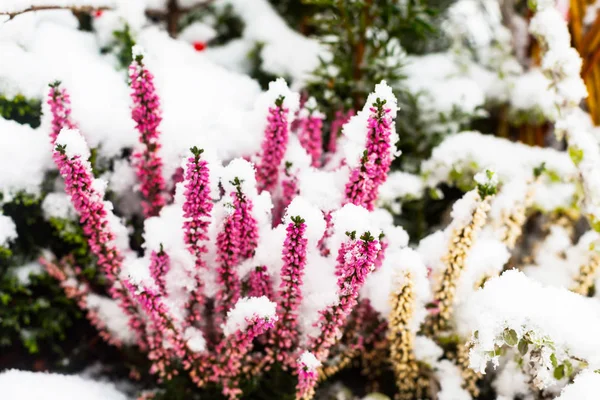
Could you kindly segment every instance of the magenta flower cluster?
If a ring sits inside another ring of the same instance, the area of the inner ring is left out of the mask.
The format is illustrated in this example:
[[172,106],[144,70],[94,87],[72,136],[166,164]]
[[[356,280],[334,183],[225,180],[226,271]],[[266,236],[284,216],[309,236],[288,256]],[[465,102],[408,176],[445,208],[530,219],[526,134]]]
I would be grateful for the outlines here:
[[391,165],[392,159],[391,147],[395,144],[391,143],[392,136],[393,120],[390,107],[386,107],[386,100],[382,100],[378,98],[370,108],[370,115],[368,121],[368,132],[366,144],[366,148],[360,161],[360,165],[352,170],[350,180],[346,186],[346,201],[353,204],[362,206],[372,211],[375,206],[379,188],[385,181]]
[[268,121],[262,145],[262,152],[260,160],[258,164],[256,173],[258,189],[273,192],[278,182],[280,173],[281,166],[286,150],[289,137],[289,109],[284,106],[285,97],[281,96],[275,101],[275,105],[269,108]]
[[70,97],[66,90],[60,86],[60,82],[57,81],[51,84],[48,99],[48,103],[52,116],[50,137],[52,146],[54,144],[58,135],[63,128],[73,129],[77,128],[71,118]]
[[160,134],[158,128],[162,119],[159,99],[154,84],[154,77],[144,64],[142,55],[137,55],[129,68],[129,75],[131,90],[131,97],[133,101],[132,118],[136,123],[136,128],[139,133],[139,141],[142,148],[134,153],[133,158],[136,171],[140,184],[140,188],[143,198],[142,204],[145,217],[157,215],[166,202],[164,191],[165,183],[162,173],[163,162],[158,153],[160,149]]
[[[300,143],[310,156],[312,168],[319,168],[335,151],[335,141],[331,142],[328,154],[323,154],[323,120],[315,113],[299,114],[294,132],[290,128],[290,114],[282,95],[268,108],[267,125],[254,176],[237,176],[225,183],[201,150],[193,146],[186,157],[176,195],[166,196],[160,155],[160,104],[151,75],[139,56],[129,68],[134,106],[131,115],[137,125],[141,147],[132,157],[143,194],[142,209],[143,217],[164,217],[168,207],[180,207],[182,218],[181,235],[184,257],[167,246],[147,249],[145,274],[123,266],[127,250],[119,246],[114,225],[118,220],[93,175],[92,166],[81,149],[84,140],[70,119],[68,95],[59,85],[53,86],[49,100],[53,116],[51,140],[56,143],[54,159],[98,265],[106,277],[110,294],[128,320],[129,327],[135,334],[135,344],[148,353],[152,372],[164,380],[172,379],[181,365],[199,387],[214,383],[229,400],[243,396],[240,382],[250,376],[279,367],[298,377],[297,399],[311,398],[317,383],[319,365],[326,362],[332,349],[338,342],[359,299],[359,293],[369,273],[382,264],[386,243],[364,231],[347,233],[349,238],[334,248],[332,238],[337,233],[331,209],[325,212],[315,207],[306,213],[283,216],[287,207],[301,194],[296,173],[285,158],[290,135],[297,135]],[[370,105],[368,123],[365,127],[366,145],[360,165],[349,172],[341,207],[349,203],[373,210],[379,188],[384,181],[392,160],[392,112],[385,102],[378,100]],[[302,313],[307,267],[312,256],[336,260],[337,300],[320,310],[313,335],[302,331]],[[258,251],[270,237],[262,237],[263,231],[271,228],[285,236],[280,254],[281,270],[274,274],[272,263],[259,259]],[[176,304],[170,299],[176,283],[169,277],[190,255],[194,262],[183,269],[191,282],[182,301]],[[367,302],[359,306],[372,312],[357,313],[354,323],[380,321]],[[316,215],[326,221],[327,228],[320,242],[321,230],[311,236],[310,218]],[[56,278],[64,282],[77,276],[65,273],[63,264],[46,263]],[[263,198],[268,191],[276,207],[265,225]],[[74,291],[72,286],[65,286],[85,309],[87,292]],[[339,114],[331,136],[335,136],[349,115]],[[107,340],[112,340],[109,328],[96,321]],[[349,344],[355,349],[363,345],[362,339]]]

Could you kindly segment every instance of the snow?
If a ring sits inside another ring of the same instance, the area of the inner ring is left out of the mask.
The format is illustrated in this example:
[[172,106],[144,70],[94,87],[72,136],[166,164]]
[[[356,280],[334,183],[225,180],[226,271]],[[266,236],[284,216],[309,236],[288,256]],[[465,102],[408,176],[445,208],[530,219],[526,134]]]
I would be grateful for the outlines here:
[[308,370],[311,371],[315,371],[321,366],[321,362],[316,358],[314,354],[308,351],[304,351],[301,355],[298,360],[299,363]]
[[55,400],[78,399],[84,398],[90,400],[127,400],[127,396],[116,389],[114,384],[102,382],[95,382],[76,375],[66,375],[37,372],[21,371],[12,369],[0,373],[0,386],[2,390],[3,397],[7,399],[32,400]]
[[40,275],[44,273],[43,267],[37,262],[31,262],[26,264],[12,269],[12,274],[17,277],[17,279],[21,285],[25,285],[26,286],[30,284],[30,276],[34,275]]
[[423,196],[424,186],[423,180],[420,176],[401,171],[392,171],[387,177],[386,181],[380,186],[379,191],[378,202],[382,204],[388,204],[393,203],[396,199],[407,200],[418,199]]
[[115,301],[109,298],[90,293],[86,298],[87,302],[87,307],[97,313],[99,318],[106,326],[111,335],[123,343],[128,344],[133,344],[135,341],[135,334],[129,327],[129,318],[123,311]]
[[16,226],[12,219],[8,216],[0,214],[0,246],[4,247],[9,245],[10,242],[14,240],[18,237],[17,235]]
[[232,309],[228,311],[226,321],[223,325],[223,331],[226,336],[231,335],[238,331],[244,332],[248,326],[249,320],[255,317],[261,318],[273,321],[277,319],[276,310],[276,303],[272,302],[265,296],[259,297],[247,297],[240,299]]
[[216,31],[212,26],[201,22],[196,21],[189,25],[184,28],[180,33],[178,37],[181,40],[188,42],[192,44],[196,42],[207,43],[218,35]]
[[45,172],[52,165],[51,152],[49,138],[45,132],[39,129],[33,129],[26,125],[21,125],[15,122],[0,118],[0,166],[0,192],[4,197],[4,201],[8,201],[20,191],[38,196]]
[[184,338],[186,341],[189,349],[194,352],[203,352],[206,348],[206,342],[202,333],[202,331],[194,327],[187,327],[184,332]]
[[437,395],[439,400],[471,400],[472,398],[469,393],[469,392],[462,388],[463,381],[460,369],[449,360],[443,360],[438,362],[436,366],[435,374],[440,384],[440,390]]
[[[534,202],[547,209],[557,203],[559,199],[564,199],[562,206],[567,207],[572,201],[573,186],[570,182],[576,175],[575,167],[567,154],[550,148],[533,147],[520,143],[516,143],[490,135],[486,135],[473,131],[468,131],[447,137],[439,146],[433,149],[431,157],[421,164],[427,187],[434,187],[443,182],[454,184],[462,182],[469,182],[469,177],[485,168],[493,170],[498,174],[498,179],[502,182],[508,182],[514,179],[527,179],[532,177],[534,168],[538,168],[544,163],[546,170],[559,178],[562,182],[554,182],[548,179],[542,179],[541,190],[547,191],[545,196],[540,195],[536,196]],[[454,181],[459,174],[458,182]]]
[[493,351],[505,328],[514,329],[519,338],[525,333],[531,331],[540,337],[548,337],[557,349],[587,361],[592,368],[600,365],[600,308],[595,299],[588,299],[564,289],[543,286],[515,270],[510,270],[487,282],[483,289],[475,292],[460,313],[459,319],[463,322],[461,334],[468,337],[475,331],[479,331],[477,337],[474,341],[475,347],[471,352],[471,366],[485,373],[485,357],[481,355],[486,351]]
[[418,335],[415,337],[413,349],[416,359],[430,366],[434,366],[437,362],[442,356],[443,352],[442,348],[437,345],[433,340],[425,336]]
[[46,195],[42,203],[42,208],[45,219],[55,218],[75,221],[77,215],[68,195],[63,192],[53,192]]
[[319,64],[319,56],[325,56],[327,53],[317,40],[305,37],[288,27],[284,20],[278,15],[267,0],[256,0],[252,1],[242,0],[220,0],[219,4],[231,4],[235,13],[241,17],[245,24],[243,37],[252,41],[265,44],[261,51],[262,63],[262,68],[266,71],[279,76],[289,76],[294,80],[297,86],[301,87],[306,80]]
[[300,196],[296,196],[292,201],[286,210],[284,221],[286,225],[290,223],[292,217],[300,216],[301,218],[305,220],[306,228],[306,236],[309,248],[315,246],[323,236],[326,226],[325,220],[322,212],[304,198]]
[[68,158],[71,159],[77,156],[80,156],[81,161],[85,162],[89,159],[90,155],[90,150],[85,140],[78,130],[74,129],[70,129],[64,128],[59,134],[56,139],[56,145],[65,146],[65,153]]
[[474,114],[479,107],[483,106],[485,99],[485,93],[479,84],[461,71],[461,66],[451,53],[434,53],[421,56],[408,56],[402,73],[408,77],[402,83],[412,95],[420,95],[417,102],[424,121],[432,124],[445,125],[440,119],[440,114],[449,116],[455,109],[467,114]]
[[237,177],[241,183],[240,188],[243,193],[251,198],[255,197],[257,191],[256,186],[255,169],[253,164],[241,158],[236,158],[229,163],[226,167],[222,169],[221,178],[221,183],[226,193],[230,193],[235,192],[237,188],[233,183]]
[[310,167],[300,171],[298,178],[298,187],[301,195],[313,204],[325,212],[335,210],[341,205],[344,198],[344,188],[349,176],[349,172],[348,168],[342,168],[332,171],[327,171]]
[[340,300],[337,295],[337,278],[335,274],[335,260],[321,256],[318,252],[310,251],[307,255],[307,262],[305,268],[305,272],[302,289],[303,300],[300,307],[299,317],[299,325],[303,334],[301,337],[305,339],[311,336],[319,335],[320,329],[317,324],[320,317],[320,311],[335,303]]
[[588,369],[579,373],[575,378],[573,383],[565,387],[560,396],[557,397],[556,400],[593,400],[597,398],[597,394],[600,387],[600,373]]
[[451,217],[452,219],[452,226],[455,228],[460,229],[471,223],[474,211],[481,202],[481,198],[476,190],[471,190],[464,195],[452,205]]

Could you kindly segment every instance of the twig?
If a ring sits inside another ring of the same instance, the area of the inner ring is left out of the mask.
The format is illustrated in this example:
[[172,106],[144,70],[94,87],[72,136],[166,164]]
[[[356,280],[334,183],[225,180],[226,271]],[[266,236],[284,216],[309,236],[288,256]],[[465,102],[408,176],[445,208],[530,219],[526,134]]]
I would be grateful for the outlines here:
[[102,10],[108,10],[112,8],[105,6],[96,7],[88,6],[53,6],[49,5],[47,6],[32,6],[28,8],[19,11],[11,12],[4,12],[0,11],[0,15],[5,15],[9,16],[9,20],[13,19],[16,16],[28,12],[50,10],[70,10],[74,13],[87,12],[92,12]]

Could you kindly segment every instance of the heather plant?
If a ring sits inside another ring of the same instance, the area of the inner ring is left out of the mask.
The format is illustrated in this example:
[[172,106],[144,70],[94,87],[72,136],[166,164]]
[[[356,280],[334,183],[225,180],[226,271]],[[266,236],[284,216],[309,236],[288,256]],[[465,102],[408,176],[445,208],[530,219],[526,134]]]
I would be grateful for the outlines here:
[[[0,69],[2,99],[13,99],[0,121],[0,347],[11,350],[0,356],[0,367],[77,373],[79,377],[0,370],[0,393],[8,398],[199,399],[363,399],[516,400],[596,398],[600,385],[598,282],[598,163],[600,151],[593,122],[587,112],[594,109],[593,87],[579,75],[596,56],[579,53],[570,36],[562,5],[551,0],[529,2],[530,10],[492,0],[379,2],[343,1],[282,2],[225,0],[210,2],[182,1],[116,4],[103,0],[57,3],[46,1],[0,4],[0,12],[9,16],[0,29],[0,49],[8,61]],[[511,130],[544,136],[520,143],[506,139]],[[591,21],[584,27],[592,39],[598,29]]]

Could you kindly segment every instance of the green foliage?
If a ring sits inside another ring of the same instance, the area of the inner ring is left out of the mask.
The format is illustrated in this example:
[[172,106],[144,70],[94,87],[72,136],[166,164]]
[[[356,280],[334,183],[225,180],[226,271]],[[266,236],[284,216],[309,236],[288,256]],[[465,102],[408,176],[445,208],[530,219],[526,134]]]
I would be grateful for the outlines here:
[[204,7],[197,8],[185,14],[179,19],[178,28],[181,31],[194,22],[200,22],[207,23],[216,30],[216,37],[210,41],[210,45],[219,45],[224,44],[231,40],[241,38],[244,27],[244,22],[235,14],[232,5],[228,4],[222,7],[216,7],[212,5]]
[[0,116],[5,119],[12,120],[22,124],[27,124],[36,129],[40,125],[41,111],[41,101],[37,99],[29,99],[20,94],[10,98],[0,94]]
[[132,49],[136,43],[130,28],[128,24],[124,24],[122,29],[113,31],[113,39],[106,48],[101,49],[102,53],[111,53],[115,55],[118,61],[119,68],[123,69],[127,69],[133,60]]
[[[275,80],[278,77],[262,70],[261,66],[262,62],[260,55],[265,43],[257,42],[252,50],[249,52],[248,57],[251,66],[250,69],[249,75],[256,80],[257,80],[263,90],[267,89],[270,82]],[[286,77],[286,80],[289,81],[289,77]]]
[[30,353],[44,352],[64,355],[65,348],[78,342],[78,340],[67,340],[73,333],[74,326],[87,325],[81,312],[72,299],[67,298],[58,282],[44,271],[39,271],[27,277],[23,270],[18,275],[19,267],[36,260],[42,249],[50,249],[59,257],[69,254],[74,254],[76,262],[83,267],[82,274],[92,281],[95,277],[95,268],[89,268],[91,260],[85,239],[78,223],[54,218],[49,221],[44,219],[41,207],[42,198],[22,193],[1,206],[2,213],[10,217],[16,223],[18,238],[6,249],[0,249],[0,353],[9,347],[13,350],[21,348]]
[[331,59],[322,59],[319,68],[314,72],[314,76],[307,89],[327,111],[330,116],[336,110],[358,109],[362,107],[368,95],[376,84],[383,79],[393,83],[401,79],[401,63],[403,51],[397,38],[402,36],[406,22],[402,17],[400,2],[389,0],[379,1],[377,7],[372,6],[370,2],[343,0],[308,0],[304,3],[318,6],[319,11],[311,17],[311,26],[331,53]]
[[27,282],[20,281],[15,275],[15,269],[4,266],[0,268],[0,349],[21,344],[29,353],[37,353],[42,346],[48,346],[55,352],[62,353],[60,342],[66,339],[66,329],[71,327],[76,319],[81,318],[81,313],[72,301],[66,298],[63,292],[54,279],[44,272],[38,275],[30,275]]

